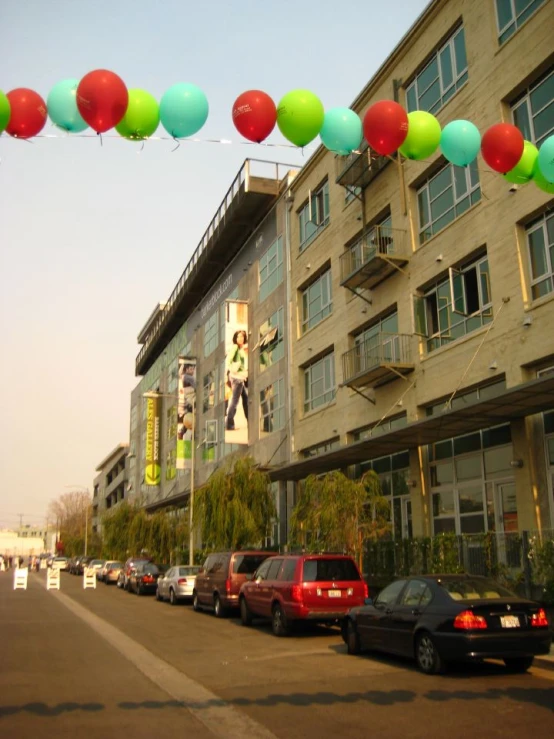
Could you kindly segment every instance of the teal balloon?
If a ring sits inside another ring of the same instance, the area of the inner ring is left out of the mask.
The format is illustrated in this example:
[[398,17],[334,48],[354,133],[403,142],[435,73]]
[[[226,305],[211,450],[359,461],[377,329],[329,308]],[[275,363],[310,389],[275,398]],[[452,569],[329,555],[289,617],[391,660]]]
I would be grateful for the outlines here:
[[347,155],[359,147],[363,136],[362,122],[359,116],[352,110],[348,108],[339,107],[328,110],[325,114],[322,127],[320,133],[320,137],[323,144],[327,149],[341,155]]
[[9,101],[6,95],[0,90],[0,134],[4,131],[8,124],[10,119],[11,111],[11,106]]
[[187,83],[179,83],[168,89],[162,97],[160,104],[160,119],[166,131],[175,138],[181,138],[191,136],[198,132],[203,126],[207,120],[209,109],[208,101],[203,91],[195,85]]
[[457,166],[467,166],[475,160],[480,150],[481,144],[481,135],[478,129],[472,122],[465,120],[454,120],[447,124],[442,131],[440,142],[440,149],[445,158],[453,164]]
[[539,150],[538,157],[538,165],[541,173],[545,180],[550,183],[554,183],[554,135],[551,135],[543,142]]
[[86,129],[88,125],[81,116],[77,108],[76,93],[79,82],[77,79],[66,79],[56,84],[49,93],[47,100],[47,107],[49,116],[53,123],[60,128],[66,131],[74,133],[78,133]]

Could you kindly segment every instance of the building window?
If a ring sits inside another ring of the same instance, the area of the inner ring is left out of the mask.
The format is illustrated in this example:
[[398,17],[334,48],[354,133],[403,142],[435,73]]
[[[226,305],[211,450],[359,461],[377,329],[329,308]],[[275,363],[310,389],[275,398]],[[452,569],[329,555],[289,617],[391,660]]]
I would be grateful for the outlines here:
[[532,298],[536,299],[552,293],[554,289],[554,215],[544,216],[526,228],[526,236],[530,267]]
[[329,269],[308,286],[302,293],[302,334],[315,326],[332,312],[331,270]]
[[218,313],[216,310],[212,315],[204,324],[204,357],[208,357],[216,348],[218,344]]
[[467,167],[459,167],[449,164],[427,180],[425,184],[417,191],[419,219],[419,241],[421,245],[458,217],[481,199],[479,176],[476,160]]
[[313,410],[329,402],[334,399],[336,390],[335,385],[334,360],[334,351],[312,364],[304,370],[304,387],[305,391],[304,408],[304,413]]
[[226,298],[221,305],[219,310],[220,314],[220,343],[225,343],[225,335],[227,320],[227,300],[238,300],[238,288],[235,288]]
[[524,92],[512,105],[511,109],[514,123],[522,133],[525,140],[531,141],[539,148],[545,139],[554,133],[554,68],[552,68]]
[[407,423],[407,413],[402,414],[360,429],[352,433],[352,438],[353,442],[362,441],[381,434],[387,433],[396,429],[405,427]]
[[284,308],[281,307],[266,321],[260,326],[259,333],[259,370],[263,371],[284,357]]
[[344,203],[346,205],[353,201],[354,199],[359,198],[362,192],[362,188],[359,186],[349,186],[345,188],[345,198]]
[[513,35],[518,28],[541,6],[545,3],[546,0],[496,0],[497,21],[499,37],[499,43],[502,44]]
[[360,477],[365,472],[371,469],[378,475],[381,487],[381,493],[388,500],[390,508],[390,520],[392,537],[396,540],[413,537],[412,520],[412,514],[409,483],[410,474],[409,465],[409,451],[406,450],[372,460],[356,466],[356,477]]
[[493,314],[489,275],[488,260],[485,256],[459,269],[450,269],[448,277],[439,281],[422,297],[414,296],[414,305],[415,333],[427,338],[427,351],[430,352],[480,328],[492,320]]
[[283,282],[283,242],[282,237],[278,237],[265,253],[259,258],[259,302],[265,300],[272,291]]
[[137,405],[133,405],[131,408],[130,421],[130,433],[131,435],[136,431],[137,427]]
[[327,180],[320,188],[311,194],[307,203],[300,209],[299,213],[300,251],[303,251],[327,225],[329,221],[329,186]]
[[473,403],[496,397],[502,394],[506,389],[506,382],[504,377],[499,380],[471,390],[462,391],[456,394],[448,405],[448,399],[433,404],[426,407],[426,415],[431,416],[439,414],[447,410],[455,410],[459,408],[463,408]]
[[218,440],[218,420],[206,420],[205,424],[203,448],[202,453],[202,458],[204,462],[211,462],[216,461]]
[[400,349],[398,331],[398,314],[395,312],[382,319],[355,336],[355,344],[359,348],[361,364],[361,368],[374,365],[377,358],[392,362],[400,360]]
[[260,435],[264,433],[271,433],[275,431],[283,429],[285,425],[285,392],[284,379],[282,378],[276,382],[268,386],[260,392]]
[[203,412],[205,413],[210,409],[214,407],[215,403],[216,373],[214,369],[203,376]]
[[467,59],[465,45],[464,28],[460,27],[434,55],[421,72],[418,73],[414,80],[406,89],[408,112],[419,110],[435,113],[443,106],[468,79]]
[[340,448],[340,441],[339,437],[336,437],[305,449],[301,451],[301,456],[306,459],[315,457]]

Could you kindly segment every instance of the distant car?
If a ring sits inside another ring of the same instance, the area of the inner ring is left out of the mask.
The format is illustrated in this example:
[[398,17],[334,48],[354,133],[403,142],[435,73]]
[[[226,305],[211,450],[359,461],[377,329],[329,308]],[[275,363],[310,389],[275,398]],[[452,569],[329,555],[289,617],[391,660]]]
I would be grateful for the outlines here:
[[157,581],[161,573],[160,567],[150,562],[139,564],[132,568],[128,578],[128,592],[134,592],[138,595],[142,595],[148,593],[155,593],[157,588]]
[[171,605],[175,605],[181,600],[192,599],[197,573],[202,569],[198,566],[191,566],[181,565],[170,568],[163,576],[158,577],[156,595],[157,600],[169,600]]
[[241,586],[239,600],[242,624],[250,625],[255,617],[271,618],[273,632],[277,637],[288,634],[295,621],[306,620],[322,623],[340,625],[349,609],[364,603],[367,596],[367,586],[363,580],[356,564],[350,556],[339,554],[276,555],[265,562],[257,569],[252,578]]
[[96,576],[99,580],[98,576],[105,563],[105,560],[101,559],[93,559],[87,564],[87,568],[96,570]]
[[118,576],[124,564],[119,561],[111,560],[107,560],[99,572],[98,579],[102,581],[107,584],[111,582],[117,582]]
[[54,558],[51,565],[52,569],[67,570],[68,568],[68,558],[63,556],[59,556]]
[[524,673],[532,664],[535,655],[547,654],[550,650],[551,640],[546,614],[539,604],[519,597],[490,578],[467,575],[428,575],[397,580],[382,590],[374,601],[350,611],[343,625],[343,638],[350,654],[357,654],[365,648],[415,658],[420,669],[427,674],[440,673],[448,662],[467,661],[478,661],[489,658],[502,659],[509,670]]
[[132,569],[140,564],[148,563],[152,561],[149,557],[141,556],[134,557],[131,557],[126,560],[117,582],[117,586],[125,590],[129,590],[129,577]]

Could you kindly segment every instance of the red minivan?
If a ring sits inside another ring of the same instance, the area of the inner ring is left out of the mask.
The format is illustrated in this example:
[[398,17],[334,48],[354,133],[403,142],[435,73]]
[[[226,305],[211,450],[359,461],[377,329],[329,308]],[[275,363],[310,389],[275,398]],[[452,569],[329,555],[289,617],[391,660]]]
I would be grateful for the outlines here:
[[363,604],[368,595],[367,587],[353,559],[347,555],[333,554],[276,555],[261,564],[250,581],[245,582],[240,588],[239,605],[243,625],[250,625],[254,617],[271,618],[273,633],[277,636],[286,636],[295,620],[310,620],[322,623],[340,623],[349,609]]

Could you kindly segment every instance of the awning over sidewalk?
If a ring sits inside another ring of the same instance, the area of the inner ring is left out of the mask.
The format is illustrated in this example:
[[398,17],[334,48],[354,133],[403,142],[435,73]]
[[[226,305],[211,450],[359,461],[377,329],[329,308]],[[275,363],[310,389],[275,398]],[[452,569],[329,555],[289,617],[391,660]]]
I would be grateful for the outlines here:
[[318,474],[360,463],[382,456],[428,444],[504,423],[548,410],[554,409],[554,376],[547,376],[505,390],[496,396],[410,423],[393,431],[345,446],[327,453],[274,469],[269,472],[272,481],[288,481],[301,480],[311,474]]

